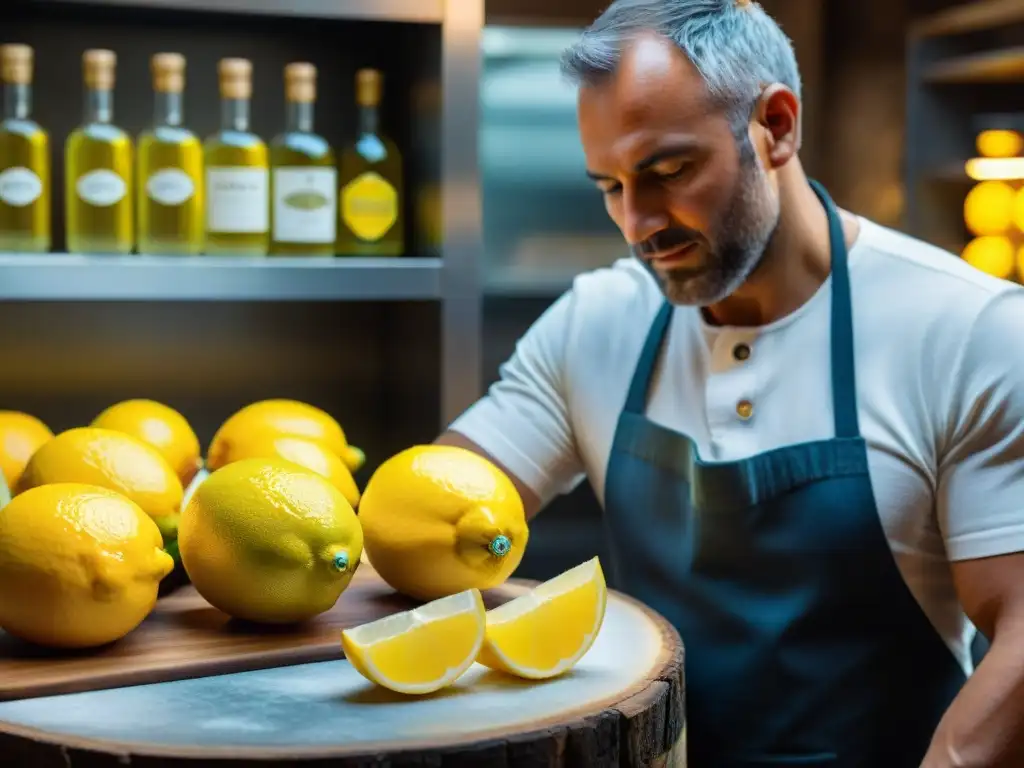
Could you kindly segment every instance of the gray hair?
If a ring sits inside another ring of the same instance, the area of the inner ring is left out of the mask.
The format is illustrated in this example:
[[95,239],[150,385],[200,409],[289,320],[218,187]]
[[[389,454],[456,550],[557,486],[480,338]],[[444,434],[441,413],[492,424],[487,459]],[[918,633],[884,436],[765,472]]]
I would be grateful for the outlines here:
[[746,125],[763,88],[768,84],[782,83],[799,98],[801,91],[800,75],[791,43],[775,21],[756,3],[745,0],[616,0],[562,56],[562,72],[577,84],[598,82],[615,71],[624,46],[639,33],[652,32],[671,40],[698,70],[716,104],[727,112],[732,127],[738,138],[746,135]]

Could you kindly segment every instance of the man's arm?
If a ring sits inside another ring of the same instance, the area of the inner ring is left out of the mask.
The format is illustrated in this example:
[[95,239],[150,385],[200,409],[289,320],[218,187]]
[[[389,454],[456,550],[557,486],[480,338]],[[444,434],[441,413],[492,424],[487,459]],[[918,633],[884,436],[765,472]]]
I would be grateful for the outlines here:
[[953,395],[938,477],[937,516],[951,562],[954,584],[965,613],[991,643],[988,652],[940,722],[922,768],[1019,768],[1024,765],[1024,335],[1024,291],[1013,290],[993,299],[976,319],[953,379]]
[[538,495],[497,459],[489,454],[473,441],[461,434],[453,431],[447,431],[436,439],[434,444],[456,446],[472,451],[491,461],[506,473],[519,493],[523,503],[527,519],[531,518],[539,512],[542,506],[542,501]]
[[483,398],[461,415],[435,442],[466,448],[490,460],[507,474],[519,492],[528,519],[536,514],[552,497],[565,490],[583,474],[583,466],[577,450],[569,413],[567,337],[571,332],[577,298],[572,290],[557,300],[528,330],[518,342],[511,358],[501,366],[499,379]]
[[[992,643],[989,651],[941,721],[922,768],[1018,768],[1024,764],[1024,554],[1016,554],[960,562],[952,565],[957,590],[965,610],[971,620]],[[1024,511],[1024,492],[1020,501]]]

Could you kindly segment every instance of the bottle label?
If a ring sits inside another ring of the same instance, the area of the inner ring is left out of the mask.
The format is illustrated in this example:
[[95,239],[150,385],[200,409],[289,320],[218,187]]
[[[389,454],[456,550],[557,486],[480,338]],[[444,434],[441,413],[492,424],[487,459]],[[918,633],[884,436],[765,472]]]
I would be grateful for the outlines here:
[[334,168],[307,167],[280,167],[273,170],[274,215],[273,220],[273,238],[274,242],[322,244],[334,242],[336,237],[336,172]]
[[79,196],[86,203],[100,207],[109,207],[123,199],[127,191],[127,186],[124,180],[115,172],[105,169],[97,169],[89,172],[79,177],[76,183],[76,189]]
[[398,197],[395,188],[376,172],[366,172],[351,181],[342,192],[342,215],[344,223],[359,239],[366,241],[376,241],[383,237],[394,225],[398,216]]
[[165,168],[154,173],[149,177],[146,187],[148,195],[153,201],[166,206],[175,206],[180,205],[188,200],[193,196],[195,189],[192,179],[182,170],[175,168]]
[[43,185],[36,173],[26,167],[12,167],[0,172],[0,201],[14,207],[25,207],[36,201],[42,193]]
[[228,167],[210,167],[206,171],[207,191],[207,231],[217,233],[264,233],[268,231],[268,172],[266,168]]

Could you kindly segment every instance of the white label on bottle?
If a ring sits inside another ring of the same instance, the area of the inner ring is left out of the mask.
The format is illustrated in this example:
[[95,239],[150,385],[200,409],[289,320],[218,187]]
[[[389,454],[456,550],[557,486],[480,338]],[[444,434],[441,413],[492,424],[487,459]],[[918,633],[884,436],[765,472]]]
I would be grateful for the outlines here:
[[228,167],[212,167],[207,169],[207,231],[219,233],[267,233],[269,216],[268,203],[268,171],[264,168]]
[[13,207],[25,207],[36,201],[42,193],[43,188],[41,180],[32,170],[24,167],[12,167],[0,172],[0,200]]
[[85,202],[95,206],[108,207],[117,203],[126,195],[127,187],[125,181],[115,172],[104,169],[97,169],[89,172],[79,177],[76,183],[76,189],[79,196]]
[[273,183],[274,197],[273,241],[285,243],[334,243],[336,236],[336,201],[337,197],[335,168],[305,167],[283,167],[274,169]]
[[182,204],[191,198],[195,190],[193,180],[183,171],[176,168],[165,168],[154,173],[149,177],[146,187],[149,197],[156,202],[166,206],[174,206]]

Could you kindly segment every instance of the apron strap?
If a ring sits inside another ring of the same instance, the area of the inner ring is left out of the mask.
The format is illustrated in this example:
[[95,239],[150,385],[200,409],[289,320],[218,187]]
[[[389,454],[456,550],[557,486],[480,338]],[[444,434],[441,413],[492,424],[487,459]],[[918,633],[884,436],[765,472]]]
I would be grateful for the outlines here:
[[[836,207],[824,187],[814,180],[808,181],[825,209],[828,220],[831,261],[831,379],[836,438],[851,438],[860,436],[857,407],[851,291],[849,278],[847,251],[841,220]],[[643,415],[646,409],[648,391],[660,351],[671,320],[673,307],[667,300],[661,307],[651,326],[632,378],[624,408],[625,412]]]
[[823,186],[811,179],[810,184],[824,207],[828,218],[831,259],[832,288],[831,293],[831,377],[835,432],[836,438],[851,438],[860,436],[856,389],[853,320],[851,291],[848,267],[848,254],[841,220],[836,206]]
[[671,320],[673,306],[666,300],[661,307],[651,326],[639,359],[636,365],[624,408],[625,412],[641,415],[646,411],[646,405],[649,386],[662,344]]

